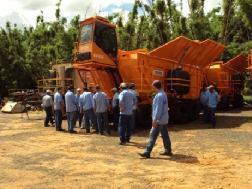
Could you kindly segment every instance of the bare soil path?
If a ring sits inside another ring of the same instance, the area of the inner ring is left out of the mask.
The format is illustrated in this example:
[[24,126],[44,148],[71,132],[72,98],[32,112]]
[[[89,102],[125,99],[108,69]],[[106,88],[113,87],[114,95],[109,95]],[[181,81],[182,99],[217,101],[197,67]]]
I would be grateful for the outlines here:
[[[217,129],[212,129],[207,125],[200,124],[200,120],[192,123],[180,126],[174,125],[169,127],[170,135],[172,142],[174,157],[160,157],[159,152],[163,150],[161,136],[153,151],[152,159],[140,159],[136,153],[142,152],[147,140],[148,130],[139,131],[133,138],[131,143],[126,146],[119,146],[116,132],[111,136],[102,136],[94,134],[85,134],[77,128],[80,133],[76,134],[70,134],[62,132],[56,132],[53,127],[43,128],[43,113],[30,113],[31,120],[27,119],[26,115],[16,114],[0,114],[0,189],[19,188],[31,189],[72,188],[151,188],[169,188],[180,189],[184,188],[239,189],[247,189],[252,187],[252,110],[245,110],[225,113],[218,113],[217,122]],[[66,129],[66,120],[63,125]]]

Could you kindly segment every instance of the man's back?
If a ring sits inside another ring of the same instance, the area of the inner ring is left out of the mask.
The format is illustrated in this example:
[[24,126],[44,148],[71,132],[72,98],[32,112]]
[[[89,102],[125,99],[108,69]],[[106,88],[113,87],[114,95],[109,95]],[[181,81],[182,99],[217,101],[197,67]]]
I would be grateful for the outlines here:
[[60,110],[61,109],[61,105],[63,101],[62,95],[58,92],[57,91],[54,95],[54,110]]
[[53,101],[51,96],[47,94],[44,96],[43,95],[42,101],[42,105],[44,108],[47,107],[53,106]]
[[93,96],[91,92],[83,92],[83,93],[80,98],[80,105],[83,109],[84,110],[88,110],[93,108]]
[[120,109],[120,114],[128,115],[132,115],[133,111],[133,108],[136,103],[134,93],[133,95],[130,91],[126,90],[124,90],[120,93],[119,98],[119,104],[121,111]]
[[103,113],[107,111],[108,105],[107,95],[103,92],[98,92],[93,96],[94,102],[94,106],[97,114],[98,113]]
[[68,91],[67,92],[65,95],[66,111],[67,112],[72,112],[77,111],[77,105],[76,96],[72,93],[74,92]]

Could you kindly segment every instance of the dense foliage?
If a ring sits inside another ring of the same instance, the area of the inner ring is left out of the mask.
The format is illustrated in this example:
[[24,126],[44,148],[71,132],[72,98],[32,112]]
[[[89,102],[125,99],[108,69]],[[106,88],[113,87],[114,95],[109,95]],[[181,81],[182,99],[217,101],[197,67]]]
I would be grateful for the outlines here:
[[[231,58],[239,53],[248,53],[248,49],[252,49],[252,0],[222,0],[222,7],[218,7],[207,13],[204,12],[205,8],[205,0],[184,0],[185,2],[189,4],[190,12],[187,17],[184,16],[182,6],[176,5],[173,0],[150,0],[146,1],[136,0],[131,11],[125,19],[121,13],[115,13],[107,17],[118,26],[117,31],[118,35],[119,47],[125,50],[130,50],[138,48],[144,48],[153,49],[180,35],[183,35],[193,39],[203,40],[209,38],[220,42],[226,45],[227,49],[222,58],[226,60]],[[66,18],[62,17],[60,13],[61,0],[56,6],[55,21],[51,22],[45,22],[42,11],[38,17],[36,27],[18,29],[16,25],[12,23],[6,23],[6,29],[1,28],[0,33],[0,96],[5,95],[10,88],[34,88],[36,84],[36,80],[48,74],[51,65],[63,60],[71,59],[73,47],[73,42],[76,41],[79,30],[79,25],[80,17],[76,16],[69,23]]]

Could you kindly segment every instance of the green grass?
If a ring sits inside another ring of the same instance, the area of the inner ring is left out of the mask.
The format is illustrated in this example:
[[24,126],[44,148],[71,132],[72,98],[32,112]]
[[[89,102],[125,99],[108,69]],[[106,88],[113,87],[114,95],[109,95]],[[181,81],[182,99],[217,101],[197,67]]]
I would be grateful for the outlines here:
[[243,96],[245,102],[249,104],[252,104],[252,95],[250,96]]

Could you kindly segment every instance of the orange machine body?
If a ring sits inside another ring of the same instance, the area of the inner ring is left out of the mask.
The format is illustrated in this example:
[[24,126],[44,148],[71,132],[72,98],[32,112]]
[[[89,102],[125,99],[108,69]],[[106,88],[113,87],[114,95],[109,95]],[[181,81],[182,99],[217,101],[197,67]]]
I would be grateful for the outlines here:
[[[222,95],[233,94],[231,93],[237,92],[241,92],[242,88],[243,82],[241,75],[241,74],[245,72],[248,65],[248,62],[246,57],[242,55],[239,55],[225,63],[222,61],[213,62],[211,66],[209,66],[206,70],[206,83],[215,85]],[[236,88],[236,86],[239,86],[240,84],[241,88]]]
[[206,72],[205,70],[206,75],[205,79],[206,79],[205,83],[215,85],[221,97],[221,101],[219,105],[222,108],[228,108],[232,103],[233,107],[241,107],[243,106],[243,102],[242,91],[244,87],[244,78],[243,73],[245,72],[248,65],[247,57],[243,55],[239,55],[225,63],[222,61],[213,62],[211,66],[207,67]]

